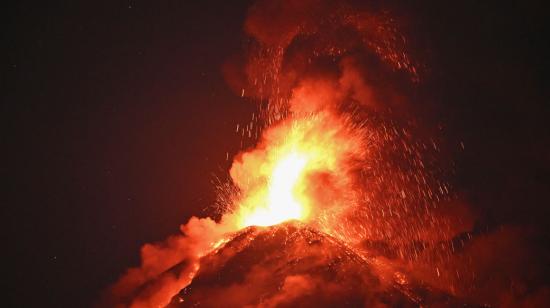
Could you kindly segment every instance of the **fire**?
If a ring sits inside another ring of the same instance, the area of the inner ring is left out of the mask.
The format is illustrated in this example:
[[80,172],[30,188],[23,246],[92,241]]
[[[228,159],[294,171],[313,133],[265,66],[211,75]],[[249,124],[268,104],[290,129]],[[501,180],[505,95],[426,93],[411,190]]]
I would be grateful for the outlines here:
[[306,218],[307,214],[307,208],[298,195],[303,184],[302,181],[304,171],[308,161],[306,157],[295,152],[291,153],[281,158],[274,168],[267,189],[267,198],[265,207],[258,207],[248,216],[244,218],[243,225],[246,226],[254,225],[263,226],[268,226],[280,223],[290,219],[301,220]]
[[231,170],[232,179],[241,192],[235,202],[239,228],[255,225],[260,226],[270,226],[289,220],[299,220],[303,222],[310,222],[315,220],[320,212],[319,204],[323,204],[325,208],[342,202],[344,187],[350,184],[351,177],[348,171],[350,164],[348,160],[364,153],[360,136],[352,134],[342,119],[329,113],[319,113],[315,115],[294,118],[283,121],[267,130],[260,146],[237,157]]

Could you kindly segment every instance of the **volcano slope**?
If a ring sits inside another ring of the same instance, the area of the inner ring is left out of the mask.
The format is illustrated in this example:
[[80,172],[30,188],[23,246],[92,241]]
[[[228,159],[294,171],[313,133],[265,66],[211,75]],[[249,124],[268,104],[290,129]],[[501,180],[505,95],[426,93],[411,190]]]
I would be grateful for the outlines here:
[[250,227],[238,233],[227,243],[201,260],[199,271],[191,283],[174,297],[168,307],[340,307],[416,307],[420,306],[441,307],[463,307],[468,306],[449,295],[422,287],[418,284],[412,285],[398,272],[393,273],[394,279],[386,279],[387,275],[381,275],[377,265],[333,237],[295,222],[290,222],[270,227]]

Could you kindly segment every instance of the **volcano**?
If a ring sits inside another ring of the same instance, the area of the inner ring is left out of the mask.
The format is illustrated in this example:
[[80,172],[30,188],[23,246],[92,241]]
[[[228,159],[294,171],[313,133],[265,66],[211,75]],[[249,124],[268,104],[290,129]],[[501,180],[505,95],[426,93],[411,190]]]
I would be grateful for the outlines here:
[[467,307],[468,305],[448,294],[428,288],[419,283],[411,282],[404,273],[391,270],[329,235],[294,221],[268,227],[249,227],[240,231],[221,247],[201,259],[200,269],[190,284],[173,297],[168,307],[256,307],[383,307],[387,306],[410,307],[427,306],[434,307]]

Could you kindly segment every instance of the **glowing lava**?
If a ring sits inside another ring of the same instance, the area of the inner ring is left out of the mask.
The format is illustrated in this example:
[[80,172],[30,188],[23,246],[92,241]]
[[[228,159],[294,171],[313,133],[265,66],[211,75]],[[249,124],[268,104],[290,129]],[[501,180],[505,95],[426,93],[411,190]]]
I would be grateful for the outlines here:
[[344,120],[329,113],[325,112],[310,116],[300,117],[283,121],[267,129],[259,146],[237,157],[230,172],[233,180],[239,190],[235,202],[238,229],[250,226],[270,226],[290,220],[297,220],[308,223],[316,220],[324,209],[345,207],[351,195],[347,189],[352,181],[351,169],[353,159],[364,157],[365,151],[361,135],[354,133],[361,130],[352,130]]
[[267,205],[258,207],[244,219],[243,226],[249,226],[253,225],[262,226],[268,226],[276,224],[292,219],[300,220],[307,216],[307,210],[305,204],[302,203],[297,195],[299,194],[299,183],[303,175],[308,160],[305,155],[301,155],[295,152],[291,152],[279,161],[274,168],[269,182],[267,196]]

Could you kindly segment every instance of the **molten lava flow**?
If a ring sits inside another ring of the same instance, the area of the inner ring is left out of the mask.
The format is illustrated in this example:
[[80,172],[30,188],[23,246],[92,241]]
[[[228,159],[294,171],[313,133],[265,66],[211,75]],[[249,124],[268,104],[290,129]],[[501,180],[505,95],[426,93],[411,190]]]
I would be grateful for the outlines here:
[[300,220],[305,218],[307,214],[307,209],[305,204],[301,203],[297,196],[303,175],[307,162],[307,158],[303,155],[293,152],[280,159],[273,169],[267,190],[267,203],[265,207],[258,207],[243,220],[244,226],[256,225],[261,226],[267,226],[277,224],[290,219]]

